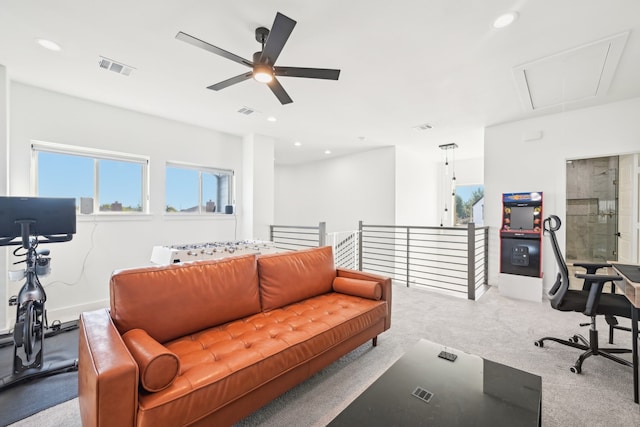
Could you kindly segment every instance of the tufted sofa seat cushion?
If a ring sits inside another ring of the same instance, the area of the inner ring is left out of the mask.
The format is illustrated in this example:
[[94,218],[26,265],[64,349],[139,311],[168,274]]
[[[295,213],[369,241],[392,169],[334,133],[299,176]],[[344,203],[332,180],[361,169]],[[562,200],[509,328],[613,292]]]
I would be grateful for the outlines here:
[[307,362],[321,353],[330,350],[359,331],[372,325],[382,331],[387,313],[386,301],[375,301],[332,292],[311,298],[288,306],[257,314],[172,341],[164,345],[180,359],[180,373],[171,386],[156,393],[141,392],[139,400],[138,425],[183,425],[197,420],[277,377]]

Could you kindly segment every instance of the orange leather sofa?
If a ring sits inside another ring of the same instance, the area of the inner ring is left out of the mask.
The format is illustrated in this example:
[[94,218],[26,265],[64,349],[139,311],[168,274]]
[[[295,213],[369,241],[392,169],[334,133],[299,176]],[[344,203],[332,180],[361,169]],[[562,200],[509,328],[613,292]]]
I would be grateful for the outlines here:
[[113,273],[110,282],[110,308],[83,313],[80,318],[79,365],[79,403],[83,426],[225,426],[238,421],[347,353],[371,339],[376,346],[377,335],[390,327],[391,305],[391,280],[381,276],[334,267],[331,247],[258,256],[249,255],[219,260],[122,270]]

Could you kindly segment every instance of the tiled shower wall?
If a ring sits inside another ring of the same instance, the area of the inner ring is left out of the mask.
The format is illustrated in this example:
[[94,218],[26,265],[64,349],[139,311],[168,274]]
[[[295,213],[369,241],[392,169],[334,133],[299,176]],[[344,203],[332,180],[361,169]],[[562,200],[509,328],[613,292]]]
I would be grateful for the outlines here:
[[573,160],[567,162],[567,172],[566,259],[573,261],[585,261],[600,262],[617,259],[617,239],[615,235],[617,231],[617,196],[618,156],[609,157]]

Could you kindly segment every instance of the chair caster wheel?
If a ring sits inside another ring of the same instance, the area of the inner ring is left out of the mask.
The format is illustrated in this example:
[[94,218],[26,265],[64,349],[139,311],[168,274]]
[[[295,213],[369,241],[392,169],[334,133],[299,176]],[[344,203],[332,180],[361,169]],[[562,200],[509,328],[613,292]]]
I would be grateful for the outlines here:
[[580,374],[581,372],[581,367],[580,367],[576,365],[570,368],[570,371],[575,374]]
[[538,340],[534,342],[534,345],[537,347],[542,347],[540,348],[544,347],[544,344],[542,340]]

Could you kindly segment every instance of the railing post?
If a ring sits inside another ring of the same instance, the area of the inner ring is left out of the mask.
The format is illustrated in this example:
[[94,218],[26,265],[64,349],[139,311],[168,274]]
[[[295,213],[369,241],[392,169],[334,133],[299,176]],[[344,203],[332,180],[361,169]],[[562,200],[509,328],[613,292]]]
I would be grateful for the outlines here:
[[409,287],[410,281],[410,227],[407,226],[406,235],[406,287]]
[[467,255],[467,271],[468,299],[475,300],[475,223],[469,222],[467,229]]
[[488,268],[489,264],[488,260],[489,254],[489,231],[488,227],[483,228],[484,234],[484,280],[483,284],[488,286]]
[[358,249],[358,270],[362,272],[362,255],[363,227],[363,221],[361,220],[359,221],[359,225],[358,232],[359,230]]
[[319,237],[319,247],[325,246],[326,244],[326,222],[320,222],[319,225],[318,229]]

